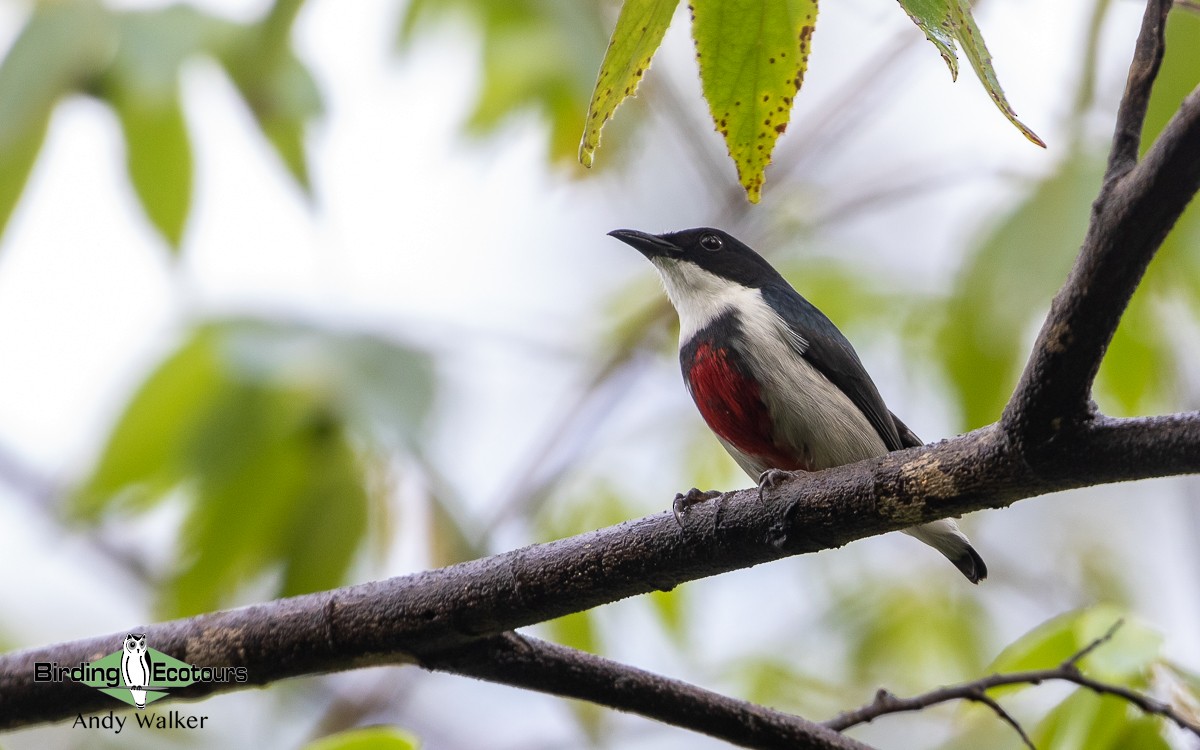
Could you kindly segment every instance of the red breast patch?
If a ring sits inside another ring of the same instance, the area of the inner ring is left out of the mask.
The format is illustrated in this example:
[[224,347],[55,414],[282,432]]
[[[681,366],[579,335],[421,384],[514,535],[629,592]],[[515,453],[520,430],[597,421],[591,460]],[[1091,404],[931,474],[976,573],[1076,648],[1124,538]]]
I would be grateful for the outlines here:
[[755,458],[768,467],[789,470],[807,469],[804,462],[778,446],[773,437],[773,427],[769,412],[761,397],[761,388],[753,378],[747,377],[727,350],[704,342],[697,346],[687,376],[692,396],[704,420],[716,434],[742,452]]

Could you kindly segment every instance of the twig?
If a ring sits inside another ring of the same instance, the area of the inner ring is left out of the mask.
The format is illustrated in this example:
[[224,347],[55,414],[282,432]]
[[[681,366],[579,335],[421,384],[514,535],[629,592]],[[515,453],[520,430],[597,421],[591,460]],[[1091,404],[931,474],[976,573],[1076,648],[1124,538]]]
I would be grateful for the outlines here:
[[1101,646],[1109,642],[1124,624],[1124,618],[1118,618],[1109,628],[1104,634],[1089,643],[1073,655],[1063,662],[1063,666],[1068,666],[1077,667],[1082,660]]
[[972,699],[985,705],[992,709],[995,714],[1002,720],[1008,724],[1017,732],[1025,746],[1032,750],[1036,750],[1036,747],[1022,725],[1005,709],[994,699],[983,692],[979,694]]
[[1127,79],[1126,88],[1118,109],[1105,180],[1119,179],[1137,164],[1142,130],[1154,80],[1158,73],[1165,50],[1165,30],[1166,20],[1172,4],[1171,0],[1150,0],[1147,4]]
[[987,705],[1004,721],[1014,727],[1028,747],[1034,747],[1028,736],[1016,720],[985,692],[996,687],[1020,684],[1037,685],[1054,680],[1067,681],[1101,694],[1119,697],[1147,714],[1160,716],[1173,722],[1181,728],[1200,737],[1200,726],[1176,710],[1169,704],[1132,689],[1108,683],[1086,676],[1080,671],[1079,662],[1095,650],[1110,641],[1124,622],[1118,619],[1104,634],[1064,661],[1056,668],[990,675],[976,680],[944,687],[909,698],[899,698],[884,690],[878,692],[873,702],[853,711],[845,712],[824,723],[826,727],[839,731],[889,714],[922,710],[933,705],[956,700],[969,700]]

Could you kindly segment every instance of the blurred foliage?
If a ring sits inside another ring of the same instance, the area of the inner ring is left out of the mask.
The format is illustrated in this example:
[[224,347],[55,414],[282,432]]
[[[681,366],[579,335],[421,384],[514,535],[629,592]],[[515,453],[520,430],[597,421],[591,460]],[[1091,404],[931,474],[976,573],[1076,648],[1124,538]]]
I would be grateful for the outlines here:
[[1091,203],[1099,188],[1104,166],[1104,153],[1075,151],[1062,162],[1059,168],[1030,190],[1024,199],[978,242],[965,260],[952,295],[944,304],[944,323],[936,348],[963,414],[967,430],[995,421],[1008,399],[1025,362],[1033,334],[1049,308],[1049,302],[1064,279],[1087,227]]
[[[1155,693],[1170,667],[1162,655],[1163,638],[1114,607],[1098,606],[1063,614],[1035,628],[1006,648],[988,668],[987,674],[1050,668],[1055,668],[1101,638],[1118,622],[1123,623],[1108,640],[1097,646],[1081,659],[1078,666],[1089,677],[1141,692]],[[1049,750],[1105,750],[1169,748],[1168,733],[1171,724],[1160,718],[1146,715],[1119,697],[1103,696],[1081,687],[1075,689],[1044,716],[1031,734],[1037,747]],[[1022,684],[988,691],[996,697],[1033,687]]]
[[849,673],[860,685],[886,681],[890,688],[919,691],[929,685],[963,680],[979,673],[984,663],[983,649],[988,641],[987,621],[979,601],[960,587],[934,587],[919,578],[909,585],[882,579],[862,581],[859,585],[833,590],[835,599],[827,615],[828,627],[846,643]]
[[303,750],[419,750],[421,744],[417,738],[409,732],[394,727],[380,726],[373,726],[350,730],[327,736],[313,741],[304,746]]
[[411,0],[405,10],[396,40],[401,51],[411,50],[421,33],[446,20],[466,17],[475,24],[482,38],[481,83],[473,110],[466,123],[467,133],[478,136],[491,133],[519,112],[532,111],[541,117],[549,127],[549,155],[554,162],[565,163],[575,160],[579,142],[579,121],[587,108],[588,96],[605,43],[604,10],[608,4],[602,0],[563,2],[556,0]]
[[266,136],[299,184],[308,188],[308,173],[303,145],[304,128],[322,109],[313,77],[291,50],[290,31],[301,0],[278,0],[262,20],[248,24],[230,22],[181,3],[143,11],[114,10],[96,0],[63,0],[35,4],[24,26],[0,65],[0,232],[11,216],[39,151],[56,104],[74,94],[95,96],[113,108],[124,136],[130,180],[148,218],[174,250],[181,245],[190,208],[193,177],[191,141],[181,106],[180,77],[183,66],[196,56],[213,58],[227,71]]
[[174,568],[160,590],[160,609],[165,616],[185,616],[229,604],[240,586],[265,573],[279,574],[278,595],[292,595],[339,585],[366,536],[369,519],[383,520],[387,499],[371,489],[370,472],[385,471],[383,449],[404,447],[421,427],[434,388],[430,365],[423,353],[374,337],[326,331],[304,325],[253,320],[230,320],[203,325],[147,379],[120,417],[93,472],[72,499],[70,515],[90,523],[110,514],[139,514],[180,493],[188,505]]

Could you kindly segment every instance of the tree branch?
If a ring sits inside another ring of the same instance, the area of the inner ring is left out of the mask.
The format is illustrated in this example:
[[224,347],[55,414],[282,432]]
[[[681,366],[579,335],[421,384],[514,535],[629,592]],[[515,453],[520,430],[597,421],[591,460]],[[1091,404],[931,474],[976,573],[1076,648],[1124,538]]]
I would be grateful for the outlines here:
[[791,715],[725,696],[600,657],[511,632],[473,642],[423,659],[424,667],[595,703],[707,734],[739,746],[788,750],[869,750],[867,746],[822,725]]
[[1125,95],[1119,109],[1111,156],[1100,195],[1095,202],[1088,231],[1069,278],[1055,298],[1019,384],[1001,422],[1015,441],[1039,446],[1054,440],[1063,428],[1090,418],[1089,393],[1100,363],[1129,300],[1167,234],[1200,186],[1200,88],[1190,94],[1141,162],[1136,162],[1141,130],[1152,85],[1164,51],[1164,28],[1170,0],[1149,0],[1130,70]]
[[[1007,505],[1021,498],[1090,484],[1200,471],[1200,413],[1157,420],[1115,420],[1082,426],[1071,435],[1079,455],[1046,464],[1054,470],[1035,475],[995,425],[935,445],[919,447],[819,473],[796,476],[782,484],[769,503],[761,503],[756,489],[733,492],[691,509],[682,532],[669,511],[581,535],[431,571],[144,627],[149,642],[161,651],[198,666],[246,666],[249,683],[197,683],[174,693],[190,699],[290,677],[376,665],[426,661],[471,641],[653,590],[793,555],[841,546],[853,540],[961,513]],[[34,662],[55,662],[65,666],[92,661],[119,648],[123,633],[114,634],[0,656],[0,729],[56,720],[105,706],[110,697],[72,683],[34,682]],[[1159,441],[1176,447],[1156,461],[1114,461],[1096,445],[1118,446],[1123,442],[1147,445]]]
[[1139,151],[1142,131],[1154,80],[1157,76],[1165,50],[1165,30],[1166,20],[1172,4],[1169,0],[1151,0],[1147,5],[1127,78],[1126,88],[1118,109],[1106,174],[1106,179],[1118,179],[1136,165]]
[[1100,694],[1116,696],[1139,708],[1144,713],[1161,716],[1172,721],[1181,728],[1200,737],[1200,726],[1177,711],[1170,705],[1137,691],[1091,678],[1080,672],[1079,663],[1084,657],[1110,640],[1123,623],[1118,620],[1104,635],[1096,639],[1055,668],[992,675],[972,681],[945,687],[909,698],[899,698],[884,690],[879,690],[873,702],[856,710],[843,713],[823,724],[827,727],[839,731],[893,713],[919,711],[934,705],[955,700],[966,700],[984,703],[1018,731],[1027,747],[1033,748],[1031,741],[1020,725],[986,691],[997,687],[1022,684],[1035,685],[1054,680],[1070,682]]

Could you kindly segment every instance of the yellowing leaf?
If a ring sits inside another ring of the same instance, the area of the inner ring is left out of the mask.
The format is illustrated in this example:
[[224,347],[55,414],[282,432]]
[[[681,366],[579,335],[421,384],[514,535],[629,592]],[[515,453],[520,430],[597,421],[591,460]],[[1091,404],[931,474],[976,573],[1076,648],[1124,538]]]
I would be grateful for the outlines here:
[[693,0],[693,31],[704,94],[717,129],[723,136],[749,200],[755,204],[759,200],[767,166],[776,140],[784,131],[789,121],[793,99],[803,80],[817,13],[816,0]]
[[1044,148],[1045,144],[1033,131],[1017,119],[1016,113],[1008,102],[1001,88],[980,30],[972,17],[968,0],[899,0],[901,5],[916,24],[936,46],[950,69],[952,77],[956,80],[958,71],[955,41],[960,45],[981,82],[996,105],[1010,122],[1030,141]]
[[601,65],[592,97],[579,150],[579,161],[585,167],[591,168],[595,151],[599,145],[601,129],[624,99],[635,94],[638,85],[665,33],[679,0],[625,0]]

